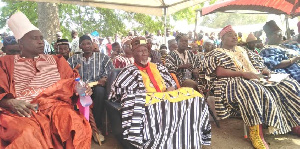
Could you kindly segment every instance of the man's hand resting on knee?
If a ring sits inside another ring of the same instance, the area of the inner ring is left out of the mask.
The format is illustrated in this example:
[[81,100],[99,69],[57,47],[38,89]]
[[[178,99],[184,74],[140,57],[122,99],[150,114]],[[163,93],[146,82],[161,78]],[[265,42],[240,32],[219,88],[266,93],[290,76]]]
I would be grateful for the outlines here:
[[0,107],[4,108],[13,112],[16,114],[17,114],[22,117],[30,117],[31,113],[32,115],[31,110],[37,112],[37,105],[31,104],[23,100],[11,99],[3,99],[1,100],[0,101]]

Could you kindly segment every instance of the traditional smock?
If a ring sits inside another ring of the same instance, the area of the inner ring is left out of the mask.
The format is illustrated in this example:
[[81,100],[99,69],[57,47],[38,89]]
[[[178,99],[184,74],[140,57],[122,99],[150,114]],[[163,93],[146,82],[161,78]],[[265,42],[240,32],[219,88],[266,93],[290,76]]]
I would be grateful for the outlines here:
[[295,56],[300,55],[300,52],[290,49],[283,48],[279,46],[267,46],[261,51],[260,55],[263,57],[264,63],[270,70],[280,73],[285,73],[290,74],[291,78],[292,77],[299,82],[300,82],[300,66],[297,62],[293,64],[286,68],[280,69],[275,69],[274,67],[281,63],[281,61],[290,59],[291,58]]
[[182,88],[178,90],[167,92],[164,91],[171,86],[175,87],[175,83],[165,67],[158,64],[158,65],[149,62],[147,68],[138,68],[135,64],[124,68],[120,73],[113,84],[111,92],[110,99],[116,101],[120,101],[122,105],[122,116],[123,138],[130,141],[131,143],[139,148],[163,148],[168,149],[189,148],[200,149],[202,145],[209,145],[211,141],[211,126],[208,120],[208,107],[201,94],[189,88]]
[[291,131],[291,127],[299,126],[300,122],[300,117],[298,109],[300,108],[300,85],[296,80],[289,78],[285,79],[275,86],[263,86],[260,82],[252,80],[247,80],[240,77],[216,77],[215,72],[217,67],[222,67],[234,71],[252,72],[255,73],[261,72],[264,67],[262,59],[256,54],[237,46],[234,51],[219,48],[212,51],[207,54],[201,68],[202,73],[204,73],[203,78],[209,81],[210,89],[213,90],[215,98],[215,107],[218,116],[223,119],[229,117],[233,111],[240,111],[244,122],[249,126],[251,126],[264,123],[268,125],[271,133],[278,134],[283,134]]
[[74,101],[70,98],[74,95],[75,78],[78,77],[78,73],[74,72],[64,58],[51,55],[40,55],[33,59],[22,58],[17,55],[8,55],[0,58],[0,100],[7,98],[12,98],[38,104],[39,105],[37,113],[33,112],[31,117],[21,117],[6,109],[0,109],[0,148],[5,148],[9,149],[22,148],[90,148],[91,142],[91,130],[89,122],[78,112],[74,110]]
[[[199,60],[198,56],[197,56],[190,51],[186,50],[185,51],[185,52],[181,54],[176,50],[171,52],[170,53],[166,58],[165,66],[166,66],[169,72],[172,73],[176,74],[177,79],[179,80],[180,84],[184,82],[185,69],[178,69],[178,66],[181,65],[189,63],[193,65],[192,66],[189,70],[191,73],[193,69],[198,68],[199,68],[200,64],[200,60]],[[192,79],[196,81],[193,77]]]

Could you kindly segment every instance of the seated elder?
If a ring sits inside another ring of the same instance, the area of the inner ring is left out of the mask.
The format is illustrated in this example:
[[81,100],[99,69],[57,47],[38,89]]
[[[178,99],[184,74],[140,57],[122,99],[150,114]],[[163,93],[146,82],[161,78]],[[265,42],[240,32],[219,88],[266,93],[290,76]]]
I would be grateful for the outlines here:
[[[12,30],[22,52],[22,55],[7,55],[0,58],[0,148],[14,149],[21,148],[37,148],[41,149],[54,148],[76,148],[81,149],[86,148],[90,148],[91,144],[91,129],[87,120],[74,109],[74,103],[77,102],[71,99],[78,99],[75,94],[75,78],[79,76],[77,72],[73,71],[65,59],[54,55],[44,55],[44,42],[43,37],[39,29],[32,25],[23,13],[17,12],[8,19],[8,27]],[[86,93],[90,96],[92,92],[89,87]]]
[[148,58],[149,54],[146,43],[146,39],[142,37],[136,37],[131,41],[134,60],[135,63],[126,67],[121,71],[112,85],[110,99],[117,102],[121,102],[122,106],[122,119],[123,137],[137,147],[142,148],[199,148],[203,145],[209,145],[211,140],[211,127],[208,121],[208,107],[204,101],[201,94],[190,88],[183,88],[175,90],[176,86],[174,81],[165,67],[160,64],[151,63]]
[[270,71],[264,66],[261,58],[256,54],[237,45],[237,35],[230,25],[224,28],[220,33],[220,36],[222,40],[222,48],[218,48],[206,54],[204,61],[201,68],[203,72],[205,72],[204,78],[210,81],[214,90],[216,110],[218,116],[223,119],[229,117],[232,112],[240,111],[245,124],[250,127],[250,138],[254,147],[260,149],[268,148],[268,145],[264,141],[261,129],[262,129],[262,124],[268,125],[269,133],[274,134],[285,134],[300,125],[300,118],[298,109],[300,108],[300,99],[299,95],[300,87],[299,83],[295,79],[287,78],[276,84],[267,85],[258,81],[260,71],[262,75],[270,75]]
[[299,82],[300,82],[300,67],[299,63],[300,57],[300,52],[296,50],[290,49],[285,46],[281,45],[282,41],[282,32],[275,22],[275,21],[271,20],[265,24],[263,28],[268,38],[268,45],[266,45],[264,49],[263,48],[260,54],[263,58],[266,66],[273,71],[280,73],[286,73],[288,74]]

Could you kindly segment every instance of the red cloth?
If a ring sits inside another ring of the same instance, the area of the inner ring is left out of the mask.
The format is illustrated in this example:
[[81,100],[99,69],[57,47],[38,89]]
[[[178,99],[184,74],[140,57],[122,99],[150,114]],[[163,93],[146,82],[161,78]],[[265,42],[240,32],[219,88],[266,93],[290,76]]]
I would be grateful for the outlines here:
[[107,51],[107,55],[110,57],[111,56],[112,44],[108,44],[110,43],[106,44]]
[[231,31],[235,31],[233,30],[231,25],[229,25],[225,27],[221,30],[220,34],[219,32],[221,38],[227,33]]
[[149,63],[148,63],[146,67],[143,67],[139,66],[135,63],[134,62],[135,65],[138,69],[144,71],[142,70],[146,70],[147,74],[148,74],[149,78],[157,92],[161,92],[161,91],[154,77],[152,72],[151,71]]
[[[0,148],[45,148],[90,148],[91,142],[91,130],[89,122],[85,120],[85,118],[72,108],[75,101],[72,101],[71,97],[73,97],[75,83],[74,78],[78,77],[78,73],[72,70],[65,59],[61,57],[54,56],[57,63],[58,70],[60,74],[61,80],[48,88],[38,95],[31,103],[39,103],[39,113],[34,113],[30,118],[20,117],[5,110],[0,111]],[[14,68],[14,56],[5,56],[0,58],[0,101],[5,95],[5,98],[15,98],[14,80],[13,76]]]

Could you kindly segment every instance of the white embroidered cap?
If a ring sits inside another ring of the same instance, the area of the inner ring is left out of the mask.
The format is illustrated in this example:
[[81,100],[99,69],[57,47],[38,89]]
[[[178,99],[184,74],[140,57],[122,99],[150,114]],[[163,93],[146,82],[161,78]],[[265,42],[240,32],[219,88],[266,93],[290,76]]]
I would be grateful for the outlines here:
[[8,26],[12,32],[13,32],[15,37],[17,41],[20,39],[27,33],[34,30],[40,30],[32,24],[26,16],[22,12],[18,11],[10,17],[7,21]]

